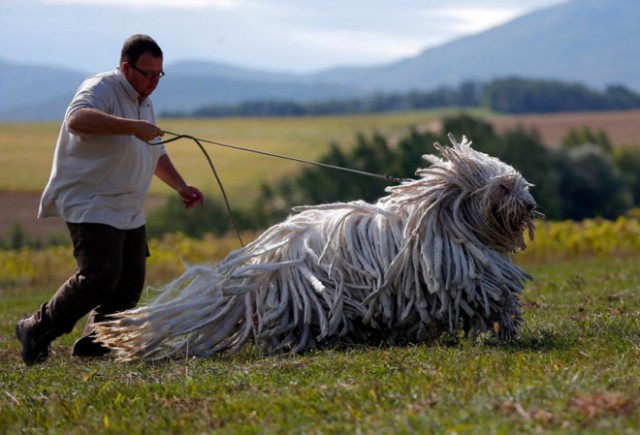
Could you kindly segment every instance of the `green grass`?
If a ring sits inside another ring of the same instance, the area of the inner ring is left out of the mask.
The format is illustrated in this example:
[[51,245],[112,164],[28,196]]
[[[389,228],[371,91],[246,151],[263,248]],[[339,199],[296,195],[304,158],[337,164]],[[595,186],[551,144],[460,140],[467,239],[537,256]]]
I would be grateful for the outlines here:
[[401,347],[338,347],[296,356],[258,357],[250,347],[240,354],[215,358],[166,361],[155,363],[121,363],[107,359],[81,360],[70,357],[70,348],[82,325],[78,325],[73,333],[56,341],[48,363],[26,368],[19,358],[19,344],[12,335],[15,321],[32,310],[50,295],[51,289],[31,288],[0,288],[0,389],[0,432],[107,433],[197,433],[219,431],[226,433],[519,433],[547,432],[576,433],[637,433],[640,426],[640,278],[637,255],[625,258],[560,260],[550,264],[532,262],[523,266],[537,279],[526,288],[524,298],[526,324],[519,338],[512,343],[499,343],[487,337],[474,344],[465,338],[456,343],[438,343]]

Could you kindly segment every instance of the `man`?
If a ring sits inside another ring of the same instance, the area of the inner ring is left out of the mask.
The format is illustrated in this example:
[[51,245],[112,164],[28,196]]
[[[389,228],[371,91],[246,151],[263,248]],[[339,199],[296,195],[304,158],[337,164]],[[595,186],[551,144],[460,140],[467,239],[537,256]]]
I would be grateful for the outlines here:
[[110,350],[94,340],[94,323],[102,321],[111,314],[133,308],[137,303],[144,285],[146,259],[148,255],[143,205],[154,174],[171,187],[183,198],[186,209],[204,203],[202,192],[186,183],[173,165],[162,145],[151,145],[163,132],[155,123],[155,114],[149,97],[163,75],[163,54],[157,43],[147,35],[133,35],[123,45],[119,68],[87,78],[82,84],[67,109],[56,147],[51,175],[40,202],[39,217],[61,216],[67,224],[73,244],[77,270],[37,312],[17,323],[16,334],[22,345],[22,359],[28,365],[46,361],[51,342],[57,337],[72,330],[79,319],[89,314],[83,337],[75,342],[72,354],[76,356],[101,356]]

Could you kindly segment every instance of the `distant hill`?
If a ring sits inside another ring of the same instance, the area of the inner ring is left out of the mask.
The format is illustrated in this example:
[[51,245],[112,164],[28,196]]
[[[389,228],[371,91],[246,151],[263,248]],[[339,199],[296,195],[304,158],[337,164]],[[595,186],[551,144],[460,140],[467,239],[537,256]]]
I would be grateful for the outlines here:
[[[210,104],[232,104],[252,100],[277,100],[308,101],[361,96],[366,92],[353,86],[324,82],[321,78],[312,80],[291,74],[278,74],[244,69],[220,63],[189,61],[164,66],[167,73],[152,98],[158,112],[186,112]],[[61,120],[67,105],[84,78],[91,73],[39,66],[14,64],[0,61],[0,121],[31,120]]]
[[[443,85],[456,86],[465,81],[489,81],[499,77],[515,76],[534,79],[557,80],[599,88],[615,83],[640,92],[640,57],[636,56],[640,32],[640,3],[636,0],[575,0],[536,11],[489,30],[425,50],[417,56],[381,66],[362,68],[336,68],[305,75],[272,73],[235,67],[227,64],[192,61],[166,65],[167,75],[153,97],[158,112],[191,111],[206,105],[221,105],[260,100],[282,100],[302,102],[361,97],[377,92],[406,92],[412,90],[430,90]],[[72,71],[42,66],[12,64],[0,61],[0,120],[27,120],[60,119],[69,100],[87,72]]]
[[194,65],[181,63],[167,66],[166,70],[170,71],[163,79],[152,98],[156,107],[159,112],[189,111],[212,103],[224,105],[235,104],[245,101],[256,100],[283,100],[300,102],[359,96],[367,93],[355,86],[328,82],[320,78],[310,81],[302,77],[269,73],[263,73],[231,67],[227,65],[199,63]]
[[0,61],[0,120],[41,119],[57,119],[62,118],[70,97],[86,75],[76,71],[37,65],[15,64]]
[[374,68],[343,68],[318,73],[309,77],[343,84],[363,86],[370,90],[395,91],[431,88],[441,85],[456,85],[465,80],[488,81],[499,77],[514,76],[580,83],[597,88],[612,84],[622,84],[635,90],[640,90],[640,58],[637,54],[640,35],[640,2],[636,0],[574,0],[527,14],[503,25],[426,50],[414,57]]

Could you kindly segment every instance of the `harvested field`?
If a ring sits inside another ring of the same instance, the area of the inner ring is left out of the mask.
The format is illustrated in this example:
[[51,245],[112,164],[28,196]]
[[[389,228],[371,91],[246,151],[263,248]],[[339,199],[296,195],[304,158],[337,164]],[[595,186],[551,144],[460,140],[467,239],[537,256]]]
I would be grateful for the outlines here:
[[[46,242],[51,236],[66,235],[67,231],[64,221],[59,218],[54,218],[38,219],[37,216],[40,197],[40,193],[20,192],[0,192],[0,224],[0,237],[5,237],[6,235],[17,222],[30,238],[42,240]],[[165,196],[156,195],[147,197],[146,209],[147,213],[155,208],[164,204],[166,200]]]
[[45,239],[56,234],[63,234],[67,231],[63,220],[57,218],[43,219],[37,219],[37,216],[40,194],[32,193],[10,192],[0,192],[0,208],[2,212],[0,215],[0,235],[5,235],[11,228],[16,223],[20,225],[21,229],[27,232],[31,237]]
[[529,115],[508,116],[496,115],[489,118],[498,133],[503,133],[520,125],[526,128],[535,127],[541,135],[544,143],[550,146],[558,145],[571,129],[580,129],[587,126],[593,132],[601,129],[606,132],[611,142],[615,146],[630,144],[640,144],[640,111],[617,111],[613,112],[593,112]]

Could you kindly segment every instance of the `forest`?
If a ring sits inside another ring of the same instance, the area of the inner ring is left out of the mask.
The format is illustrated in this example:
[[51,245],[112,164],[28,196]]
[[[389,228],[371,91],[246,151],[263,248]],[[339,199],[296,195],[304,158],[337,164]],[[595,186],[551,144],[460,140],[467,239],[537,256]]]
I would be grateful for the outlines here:
[[603,90],[595,90],[581,84],[547,80],[534,80],[515,77],[509,77],[491,81],[486,83],[472,81],[463,83],[458,88],[442,86],[432,91],[417,91],[393,94],[377,94],[366,97],[341,100],[318,101],[303,103],[291,101],[267,100],[245,102],[237,105],[224,105],[212,104],[188,113],[180,112],[167,112],[162,116],[181,117],[190,117],[303,116],[332,115],[362,113],[382,113],[450,107],[473,108],[485,108],[494,112],[511,114],[622,110],[640,108],[640,96],[622,85],[612,85]]

